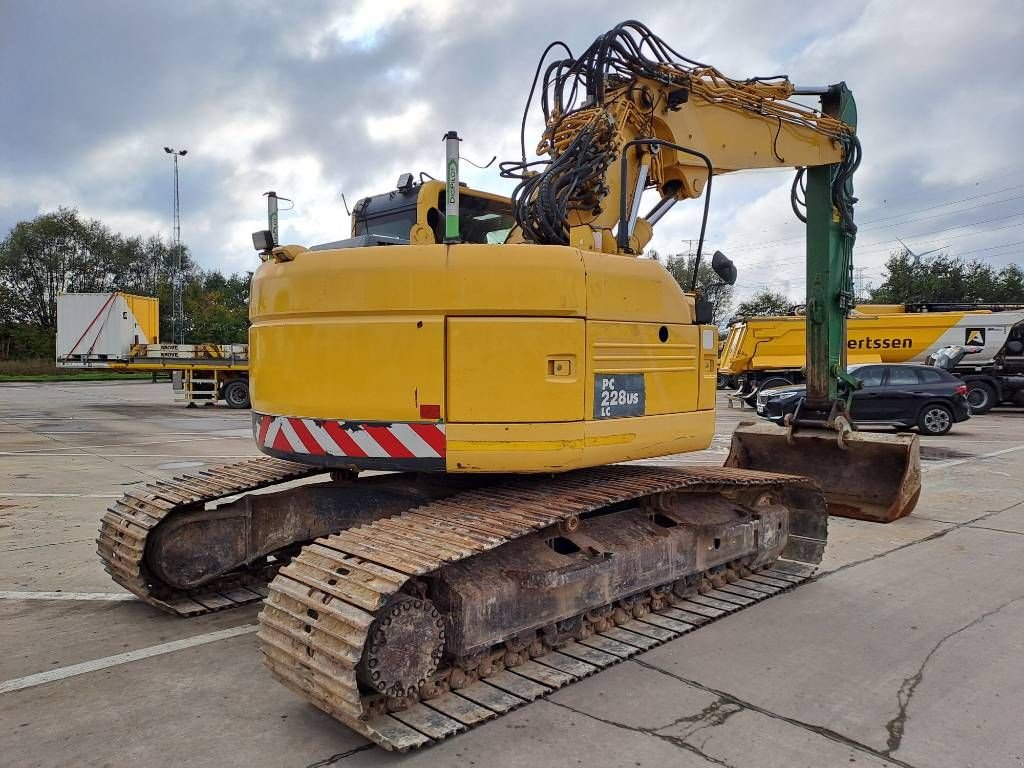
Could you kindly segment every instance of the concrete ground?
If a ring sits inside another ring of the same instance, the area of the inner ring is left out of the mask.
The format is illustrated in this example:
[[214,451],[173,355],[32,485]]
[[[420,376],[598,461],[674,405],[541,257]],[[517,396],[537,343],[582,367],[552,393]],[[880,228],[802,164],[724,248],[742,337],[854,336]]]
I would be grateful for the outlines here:
[[[255,606],[188,620],[164,615],[136,601],[113,584],[100,567],[93,541],[102,510],[129,485],[254,454],[246,413],[219,408],[188,410],[173,402],[166,383],[0,384],[0,764],[14,766],[404,766],[786,766],[1024,766],[1024,664],[1021,660],[1024,606],[1024,411],[1016,409],[974,418],[943,438],[923,438],[924,492],[916,514],[887,526],[833,519],[821,576],[794,591],[744,610],[426,751],[400,756],[380,751],[273,681],[258,660],[254,633]],[[723,407],[713,448],[672,461],[721,463],[740,412]]]

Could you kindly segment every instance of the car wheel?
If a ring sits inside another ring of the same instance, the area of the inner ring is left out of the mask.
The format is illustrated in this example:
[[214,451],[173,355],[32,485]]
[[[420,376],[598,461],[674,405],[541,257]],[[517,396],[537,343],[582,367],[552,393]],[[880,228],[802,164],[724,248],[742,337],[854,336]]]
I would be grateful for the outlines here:
[[947,434],[953,425],[953,415],[951,409],[942,404],[935,403],[925,406],[918,419],[918,426],[921,433],[935,436]]
[[732,378],[727,374],[719,373],[717,376],[717,390],[723,390],[733,388]]
[[236,380],[227,384],[223,390],[223,398],[230,407],[236,409],[244,409],[250,407],[250,400],[247,382],[240,380]]
[[1012,401],[1015,405],[1020,407],[1024,407],[1024,389],[1020,389],[1013,395]]
[[982,381],[972,381],[967,384],[967,391],[966,398],[973,414],[983,414],[988,412],[995,404],[996,394],[994,388],[986,382]]

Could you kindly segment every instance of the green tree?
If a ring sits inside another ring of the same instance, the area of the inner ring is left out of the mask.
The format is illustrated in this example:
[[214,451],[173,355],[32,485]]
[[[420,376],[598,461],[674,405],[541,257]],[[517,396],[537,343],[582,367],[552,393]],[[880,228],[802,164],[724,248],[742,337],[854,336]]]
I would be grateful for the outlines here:
[[198,275],[187,285],[183,299],[186,321],[186,342],[247,343],[248,331],[248,308],[251,273],[226,277],[218,271],[207,271]]
[[[109,229],[100,221],[82,219],[74,209],[62,208],[15,225],[0,243],[0,352],[15,357],[52,355],[56,320],[56,299],[61,292],[106,292],[117,291],[152,296],[160,300],[160,325],[166,335],[173,326],[173,284],[180,269],[172,246],[160,238],[126,237]],[[217,271],[202,271],[195,263],[186,245],[182,247],[183,304],[186,316],[186,342],[242,343],[246,341],[250,274],[225,276]]]
[[739,304],[736,313],[737,317],[755,317],[789,315],[794,302],[784,294],[767,290],[763,290],[753,295],[750,299]]
[[[714,272],[710,264],[710,256],[704,255],[698,270],[697,290],[700,295],[711,303],[713,323],[721,327],[728,321],[731,311],[734,290],[733,286],[725,284]],[[689,291],[692,281],[695,255],[681,254],[668,255],[665,265],[667,270],[685,291]],[[659,260],[659,254],[652,250],[646,255],[650,258]]]
[[997,302],[1014,303],[1024,302],[1024,271],[1016,264],[1010,264],[1000,271],[997,289],[993,300]]
[[905,248],[890,254],[885,266],[885,278],[881,285],[871,291],[871,301],[877,303],[900,304],[922,302],[950,302],[1013,303],[1024,302],[1024,274],[1018,265],[1012,264],[999,270],[980,260],[968,260],[944,254],[923,258],[916,257]]

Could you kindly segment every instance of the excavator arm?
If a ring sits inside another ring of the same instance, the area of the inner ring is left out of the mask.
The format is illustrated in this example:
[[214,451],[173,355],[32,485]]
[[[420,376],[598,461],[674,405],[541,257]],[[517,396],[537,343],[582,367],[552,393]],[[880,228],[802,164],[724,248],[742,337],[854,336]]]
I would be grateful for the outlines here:
[[[916,438],[855,434],[849,409],[852,393],[860,384],[846,371],[846,317],[853,307],[852,254],[856,233],[852,177],[860,161],[855,102],[845,83],[815,88],[795,87],[785,75],[734,80],[711,66],[684,57],[639,22],[628,20],[601,36],[579,56],[554,61],[544,70],[540,100],[546,127],[536,151],[547,159],[532,161],[523,160],[502,164],[503,175],[521,179],[511,198],[517,226],[509,240],[562,245],[625,255],[641,254],[661,217],[678,201],[703,197],[704,209],[696,259],[700,262],[714,176],[739,170],[790,167],[797,169],[792,189],[794,213],[806,223],[807,391],[794,421],[781,434],[762,424],[737,431],[729,464],[788,472],[808,465],[808,453],[816,457],[814,477],[830,496],[835,513],[872,519],[894,519],[910,512],[921,489]],[[639,212],[643,192],[656,189],[660,200],[642,217]],[[831,460],[824,459],[822,441],[836,443]],[[793,101],[793,97],[817,97],[817,108]],[[883,466],[888,468],[884,481],[871,485]],[[696,289],[696,265],[691,290]]]

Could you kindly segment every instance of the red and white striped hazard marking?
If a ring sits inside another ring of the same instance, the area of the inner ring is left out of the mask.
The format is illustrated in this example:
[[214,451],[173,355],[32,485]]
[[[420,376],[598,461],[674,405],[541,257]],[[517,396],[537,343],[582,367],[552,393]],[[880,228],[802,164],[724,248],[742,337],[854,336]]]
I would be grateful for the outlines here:
[[445,425],[441,423],[412,422],[408,423],[366,424],[330,420],[254,414],[253,424],[256,441],[260,446],[277,451],[320,456],[340,456],[358,458],[444,458],[446,453]]

